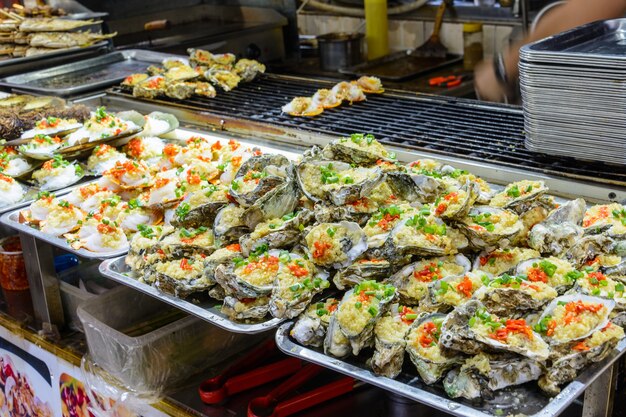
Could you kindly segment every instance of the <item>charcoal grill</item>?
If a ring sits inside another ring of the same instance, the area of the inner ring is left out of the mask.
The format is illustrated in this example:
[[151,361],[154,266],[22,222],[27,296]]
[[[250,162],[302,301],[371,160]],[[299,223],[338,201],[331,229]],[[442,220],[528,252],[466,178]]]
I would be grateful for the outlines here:
[[[281,107],[294,97],[313,95],[317,89],[330,87],[334,82],[271,74],[265,75],[251,83],[243,84],[231,92],[221,92],[214,98],[193,97],[183,101],[166,98],[148,100],[150,103],[192,111],[204,123],[213,124],[222,129],[246,130],[271,135],[299,136],[310,133],[333,136],[345,136],[355,132],[372,133],[383,142],[413,151],[419,151],[508,167],[551,176],[621,187],[626,187],[626,172],[607,164],[557,157],[530,152],[524,148],[524,129],[521,109],[513,106],[485,104],[470,100],[438,96],[416,94],[391,90],[382,95],[369,95],[367,101],[328,110],[314,118],[295,118],[281,112]],[[119,86],[108,91],[110,95],[132,99],[131,94]]]

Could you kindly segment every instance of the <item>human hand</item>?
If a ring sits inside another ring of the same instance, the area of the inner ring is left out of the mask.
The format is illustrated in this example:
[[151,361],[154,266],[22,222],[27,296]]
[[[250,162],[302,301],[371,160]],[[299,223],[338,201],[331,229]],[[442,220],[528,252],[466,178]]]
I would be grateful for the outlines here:
[[497,79],[493,63],[491,60],[484,60],[475,67],[474,77],[475,91],[479,99],[494,102],[505,102],[507,94],[505,86]]

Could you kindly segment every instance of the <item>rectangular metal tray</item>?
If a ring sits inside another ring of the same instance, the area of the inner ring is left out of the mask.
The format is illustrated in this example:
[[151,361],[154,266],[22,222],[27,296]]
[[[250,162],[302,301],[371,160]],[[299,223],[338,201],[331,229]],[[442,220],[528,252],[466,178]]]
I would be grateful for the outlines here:
[[462,60],[462,55],[449,54],[444,58],[439,58],[417,57],[410,55],[411,50],[407,50],[391,54],[384,57],[350,67],[338,70],[343,74],[359,76],[368,75],[375,76],[383,80],[397,81],[401,81],[454,64]]
[[35,238],[48,243],[85,259],[104,259],[118,257],[128,252],[127,249],[104,254],[92,252],[82,248],[77,250],[70,247],[65,238],[54,236],[44,233],[33,227],[19,222],[19,213],[21,209],[19,209],[3,214],[0,218],[0,223],[5,225],[20,232],[31,236]]
[[590,23],[562,33],[541,40],[522,47],[520,53],[523,58],[528,61],[565,62],[564,59],[572,59],[571,64],[578,66],[592,66],[607,62],[614,61],[621,69],[626,62],[626,44],[623,40],[626,35],[626,18],[621,18]]
[[284,320],[275,318],[260,322],[250,324],[234,322],[228,318],[220,311],[221,303],[207,296],[200,297],[195,296],[193,302],[184,300],[169,294],[164,293],[149,285],[140,282],[130,276],[130,268],[124,263],[125,257],[123,256],[118,258],[105,260],[100,266],[100,273],[109,278],[115,281],[128,286],[145,293],[215,325],[226,330],[236,333],[255,334],[274,329],[284,322]]
[[172,57],[174,55],[142,50],[126,50],[113,52],[102,56],[74,62],[42,70],[7,77],[0,79],[0,85],[12,89],[42,94],[62,96],[69,96],[105,88],[120,82],[131,73],[144,72],[149,65],[161,63],[163,59]]
[[[354,358],[343,360],[329,357],[320,350],[301,346],[291,339],[289,331],[294,322],[288,322],[280,326],[276,333],[276,343],[280,350],[287,354],[325,367],[369,383],[407,398],[427,405],[453,415],[467,417],[491,417],[499,415],[557,416],[588,388],[590,384],[619,359],[626,349],[626,338],[621,341],[614,352],[602,362],[594,364],[588,368],[575,380],[570,383],[553,399],[542,394],[534,382],[498,391],[494,400],[486,401],[479,405],[463,399],[449,399],[440,384],[429,386],[420,381],[416,371],[411,373],[403,371],[396,380],[374,374],[362,359]],[[412,367],[411,362],[404,365]]]

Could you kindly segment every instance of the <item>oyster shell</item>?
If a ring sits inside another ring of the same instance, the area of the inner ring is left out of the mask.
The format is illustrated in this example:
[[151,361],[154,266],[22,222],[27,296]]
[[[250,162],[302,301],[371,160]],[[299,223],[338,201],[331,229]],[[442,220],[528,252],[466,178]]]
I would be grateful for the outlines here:
[[319,224],[310,229],[305,237],[306,246],[312,257],[312,261],[317,265],[324,267],[333,267],[337,269],[348,266],[356,259],[367,249],[367,245],[365,235],[360,227],[355,223],[346,221],[337,223],[325,223]]
[[198,190],[188,193],[176,208],[171,224],[176,227],[188,227],[211,226],[216,218],[217,213],[229,203],[228,196],[228,187],[221,185],[216,185],[210,184]]
[[583,226],[585,235],[594,234],[603,234],[610,237],[618,237],[623,240],[626,236],[626,207],[618,203],[603,205],[596,205],[589,208],[585,213],[583,220]]
[[473,265],[473,269],[477,271],[482,271],[494,276],[501,275],[505,273],[511,274],[515,274],[515,267],[522,261],[533,258],[537,258],[541,255],[536,250],[513,247],[515,248],[496,249],[490,252],[484,251],[479,254],[476,258]]
[[617,246],[615,240],[604,234],[599,234],[595,235],[588,235],[581,238],[571,247],[567,251],[564,256],[564,258],[577,267],[582,267],[589,261],[594,259],[604,254],[618,253]]
[[460,187],[449,187],[448,190],[435,200],[434,204],[435,210],[435,214],[446,220],[466,217],[468,213],[478,198],[480,190],[478,184],[468,181]]
[[204,77],[209,81],[215,85],[218,86],[227,92],[237,87],[240,81],[241,81],[241,77],[234,72],[218,68],[211,68],[204,73]]
[[252,157],[242,164],[230,185],[230,193],[235,200],[241,205],[245,207],[249,207],[268,192],[284,182],[287,175],[287,169],[290,165],[289,159],[281,155],[277,155],[265,154]]
[[166,257],[171,258],[178,259],[186,257],[207,256],[211,255],[216,249],[212,230],[204,225],[197,228],[181,228],[176,230],[172,233],[165,235],[158,243],[159,249],[163,252]]
[[215,284],[208,281],[203,274],[203,263],[201,259],[190,258],[159,261],[146,268],[146,275],[151,277],[145,280],[149,282],[154,282],[154,286],[163,292],[171,294],[183,299],[196,292],[205,291]]
[[438,343],[441,332],[441,327],[446,315],[436,313],[434,314],[424,314],[415,320],[406,336],[406,349],[422,380],[427,384],[433,384],[441,379],[445,372],[455,365],[459,363],[460,357],[444,353]]
[[221,311],[223,313],[230,319],[236,321],[246,321],[263,319],[268,314],[269,308],[269,298],[265,297],[238,299],[232,296],[226,296],[224,299]]
[[239,59],[235,65],[234,69],[236,73],[240,76],[243,82],[251,82],[256,78],[258,74],[264,73],[266,69],[266,66],[255,60],[245,59]]
[[605,327],[596,331],[589,337],[582,341],[568,344],[561,349],[561,355],[553,360],[551,365],[539,380],[539,385],[541,389],[550,395],[557,395],[560,391],[559,385],[572,381],[577,377],[579,371],[591,363],[602,361],[605,358],[614,350],[618,342],[624,338],[624,330],[619,326],[609,322]]
[[370,365],[375,373],[390,378],[394,378],[399,375],[403,365],[406,342],[405,337],[417,315],[411,308],[404,306],[399,306],[394,304],[376,323],[374,327],[375,345],[375,352],[371,360]]
[[129,252],[125,259],[125,263],[134,271],[136,272],[141,270],[149,263],[147,254],[153,251],[159,240],[166,229],[160,226],[150,226],[143,224],[145,225],[139,225],[138,232],[134,234],[129,243]]
[[253,251],[264,244],[270,249],[280,249],[295,245],[301,239],[301,229],[309,225],[313,220],[313,213],[307,209],[303,209],[297,212],[289,213],[282,217],[273,219],[257,224],[255,228],[251,233],[241,236],[239,240],[243,254],[247,256]]
[[377,248],[382,246],[388,239],[393,229],[400,221],[405,220],[417,213],[417,209],[407,204],[403,204],[397,205],[394,204],[381,207],[375,212],[374,212],[365,225],[363,229],[367,237],[369,248]]
[[551,212],[546,219],[532,228],[529,233],[528,240],[529,246],[544,254],[560,256],[575,244],[574,243],[583,235],[583,230],[581,226],[586,206],[586,202],[581,198],[567,202]]
[[558,293],[562,294],[570,288],[576,281],[578,274],[573,265],[566,260],[554,257],[546,258],[531,258],[519,263],[516,268],[515,274],[527,277],[529,281],[536,282],[543,282],[555,288]]
[[356,261],[346,268],[339,270],[332,279],[338,289],[341,290],[355,286],[362,282],[371,280],[376,281],[381,281],[389,277],[393,270],[392,264],[386,260],[382,259],[362,259]]
[[465,361],[462,366],[451,371],[442,382],[447,395],[454,399],[460,397],[472,400],[480,398],[485,399],[491,399],[495,391],[511,386],[519,385],[527,382],[537,380],[543,372],[543,366],[533,359],[510,355],[489,355],[481,353]]
[[[285,251],[279,251],[278,256],[280,262],[278,270],[275,275],[273,287],[270,300],[270,313],[277,318],[286,318],[290,319],[295,317],[302,313],[311,302],[314,296],[322,291],[329,286],[328,275],[325,271],[319,270],[309,261],[299,255]],[[270,251],[271,254],[276,251]]]
[[278,186],[261,197],[244,212],[243,217],[244,223],[251,229],[255,228],[258,224],[266,220],[279,218],[293,212],[297,208],[301,195],[300,191],[295,180],[291,179]]
[[579,294],[571,294],[555,298],[546,308],[538,319],[537,323],[534,327],[553,345],[557,345],[587,338],[596,331],[604,327],[609,321],[609,316],[615,305],[615,301]]
[[314,202],[330,202],[337,206],[343,206],[356,201],[369,195],[375,187],[381,183],[384,179],[383,171],[378,168],[369,168],[359,167],[353,168],[345,162],[320,160],[305,160],[296,167],[297,183],[305,195]]
[[401,302],[410,305],[416,305],[425,297],[429,295],[428,287],[431,282],[450,276],[456,276],[463,275],[469,272],[471,268],[470,260],[461,254],[453,256],[424,259],[406,266],[390,277],[388,281],[397,288],[399,296]]
[[342,161],[350,164],[363,165],[375,165],[377,161],[393,159],[388,151],[375,139],[374,135],[368,134],[358,134],[354,133],[349,137],[336,140],[324,147],[322,154],[325,159]]
[[215,236],[221,243],[237,241],[242,236],[249,231],[249,229],[244,222],[244,217],[245,208],[232,204],[230,204],[225,206],[217,212],[215,219],[213,228]]
[[589,267],[582,272],[576,271],[577,280],[573,289],[576,293],[591,295],[615,301],[615,308],[619,310],[626,310],[626,295],[624,289],[624,282],[605,275],[599,271],[595,271]]
[[217,283],[223,287],[227,295],[231,295],[239,299],[250,298],[256,298],[264,296],[269,297],[273,289],[275,276],[281,271],[280,252],[275,250],[268,252],[260,251],[253,253],[247,258],[242,258],[238,257],[234,258],[227,264],[221,264],[216,267],[214,276]]
[[387,182],[397,197],[409,202],[430,203],[434,202],[438,196],[442,193],[445,188],[445,184],[438,179],[424,174],[408,172],[393,171],[387,173]]
[[469,272],[462,275],[450,276],[431,282],[428,286],[428,296],[422,299],[419,306],[426,311],[447,311],[452,307],[456,307],[468,301],[478,289],[482,287],[488,279],[485,274],[480,274]]
[[312,304],[301,314],[290,331],[290,335],[299,343],[305,346],[310,346],[319,347],[323,345],[327,330],[331,317],[336,310],[340,300],[330,297],[323,301]]
[[519,205],[537,199],[546,193],[548,190],[543,181],[536,181],[525,180],[509,184],[504,190],[494,195],[489,204],[494,207],[507,208],[514,208]]
[[515,276],[503,275],[493,279],[485,279],[485,285],[479,289],[474,293],[473,297],[481,301],[489,312],[502,316],[507,315],[518,315],[525,312],[536,310],[542,307],[553,299],[557,297],[558,293],[553,287],[543,282],[534,282],[530,281],[524,276]]
[[513,352],[538,361],[543,361],[549,358],[549,348],[538,333],[533,332],[524,319],[516,320],[502,320],[498,317],[487,312],[485,306],[477,300],[471,300],[449,313],[442,326],[439,342],[442,347],[470,354],[476,354],[484,350]]
[[227,265],[233,262],[234,259],[242,257],[239,244],[232,244],[216,250],[209,256],[204,259],[204,275],[209,282],[215,282],[215,271],[218,265]]
[[323,344],[324,353],[327,355],[339,358],[343,358],[349,355],[351,351],[351,345],[349,340],[340,328],[337,318],[337,313],[335,312],[330,318]]
[[372,339],[374,326],[378,319],[385,313],[395,296],[395,288],[389,285],[380,284],[373,281],[365,281],[355,287],[351,290],[345,293],[336,313],[330,321],[336,321],[340,331],[345,335],[349,342],[354,355],[358,355],[362,349],[372,344]]
[[472,246],[478,249],[486,249],[492,247],[507,247],[523,229],[523,225],[516,214],[511,211],[489,206],[475,206],[469,211],[468,215],[460,221],[459,226],[460,230],[467,236]]

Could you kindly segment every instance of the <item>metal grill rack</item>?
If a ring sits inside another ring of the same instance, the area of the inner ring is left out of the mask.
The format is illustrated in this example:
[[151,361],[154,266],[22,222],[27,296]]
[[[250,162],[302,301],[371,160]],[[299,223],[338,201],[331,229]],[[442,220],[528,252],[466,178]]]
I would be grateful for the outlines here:
[[[357,132],[373,133],[379,140],[416,150],[420,150],[484,162],[488,162],[553,175],[626,186],[626,173],[606,164],[533,153],[525,149],[523,115],[519,108],[508,106],[485,105],[469,100],[445,97],[409,94],[405,92],[389,91],[382,95],[368,95],[368,101],[351,105],[345,104],[335,109],[326,110],[323,114],[314,118],[295,118],[281,112],[281,107],[296,96],[312,96],[318,89],[331,87],[333,82],[274,75],[266,75],[256,81],[242,85],[230,92],[220,92],[215,99],[193,97],[183,101],[161,98],[153,102],[264,123],[330,135],[342,136]],[[116,86],[108,93],[129,97],[128,92]]]

